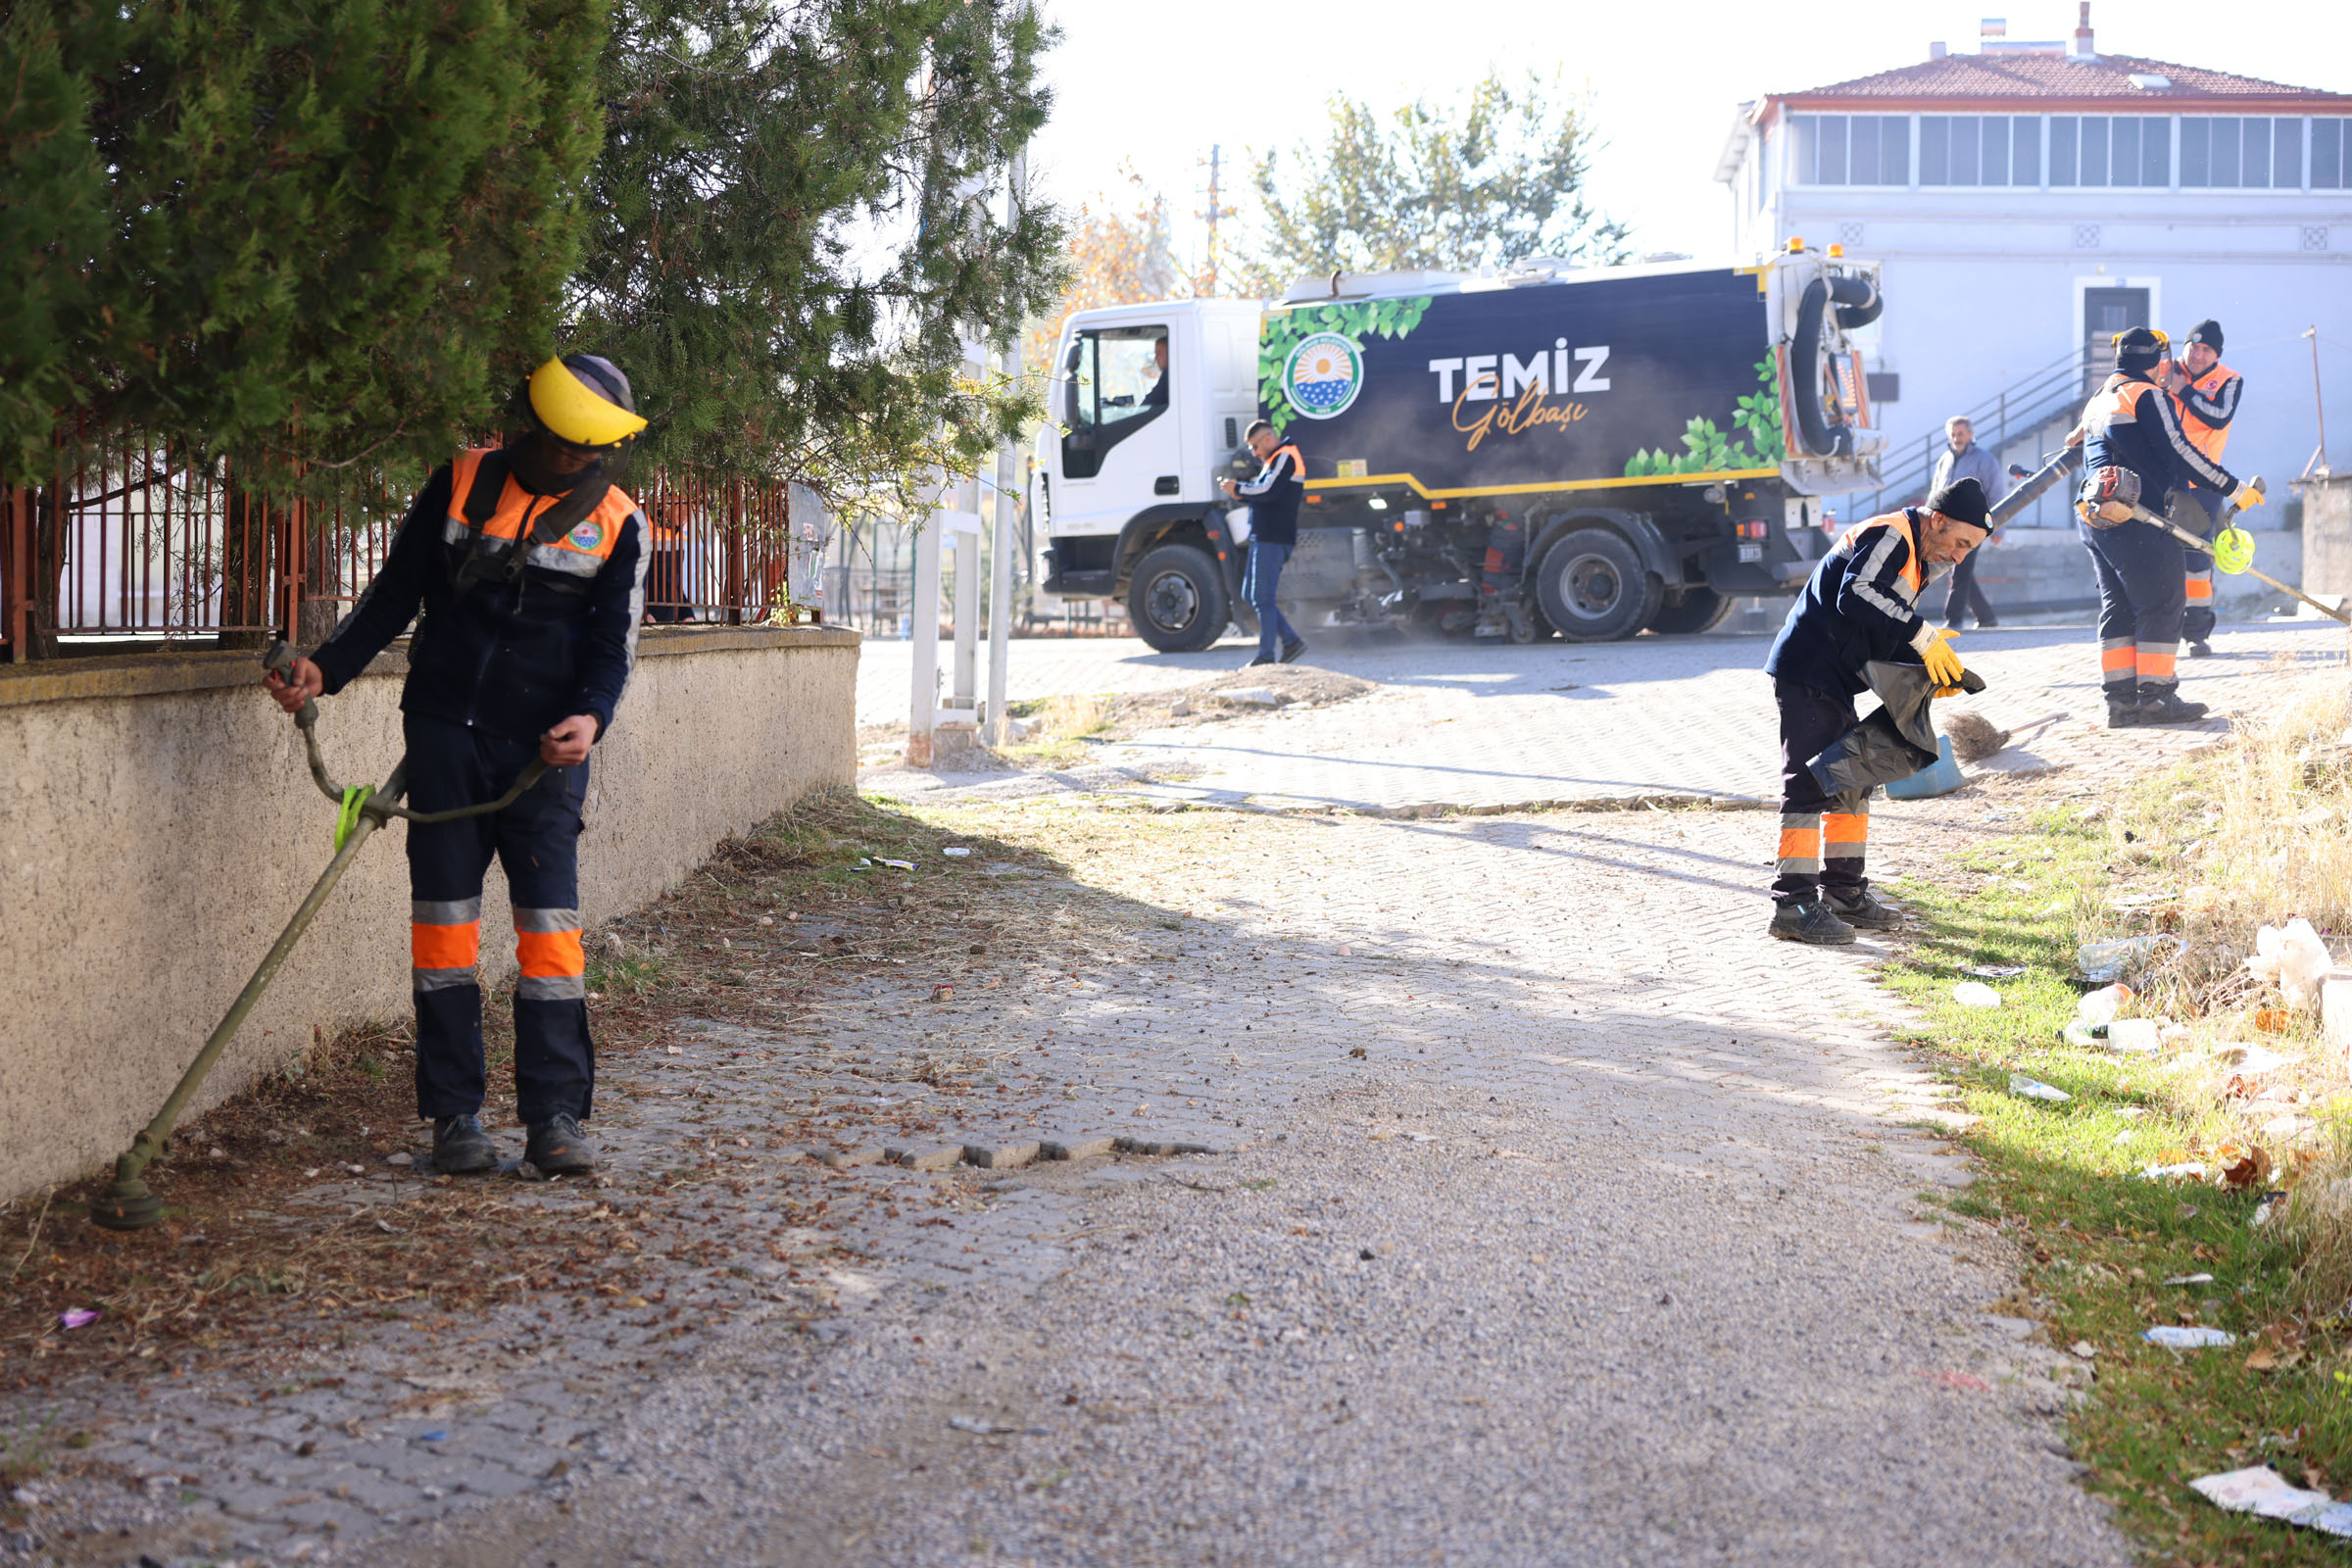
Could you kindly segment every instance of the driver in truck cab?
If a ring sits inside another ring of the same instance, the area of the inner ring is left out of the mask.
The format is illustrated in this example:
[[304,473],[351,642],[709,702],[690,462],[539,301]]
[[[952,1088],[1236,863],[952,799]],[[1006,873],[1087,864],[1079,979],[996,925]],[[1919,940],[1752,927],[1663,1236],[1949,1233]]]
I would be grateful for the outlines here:
[[1245,439],[1261,466],[1258,472],[1247,481],[1219,480],[1228,499],[1249,501],[1250,515],[1250,553],[1244,583],[1245,597],[1256,612],[1259,624],[1259,650],[1250,666],[1293,662],[1305,652],[1306,643],[1283,616],[1276,598],[1280,575],[1297,544],[1298,514],[1304,495],[1303,458],[1295,444],[1281,443],[1268,420],[1252,421]]

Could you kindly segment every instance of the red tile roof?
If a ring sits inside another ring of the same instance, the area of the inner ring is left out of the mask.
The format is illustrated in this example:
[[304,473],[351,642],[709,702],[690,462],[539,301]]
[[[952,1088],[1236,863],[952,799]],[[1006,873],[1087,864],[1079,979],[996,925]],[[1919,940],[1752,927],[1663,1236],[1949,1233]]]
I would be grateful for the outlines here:
[[[2066,107],[2160,110],[2160,106],[2237,107],[2258,112],[2320,109],[2352,110],[2352,96],[2136,57],[2103,54],[2086,58],[2050,53],[1998,52],[1989,54],[1958,54],[1805,91],[1773,95],[1766,102],[1780,108],[1970,106],[1998,101],[2038,110]],[[2132,74],[2162,75],[2171,81],[2170,89],[2149,90],[2132,85]]]

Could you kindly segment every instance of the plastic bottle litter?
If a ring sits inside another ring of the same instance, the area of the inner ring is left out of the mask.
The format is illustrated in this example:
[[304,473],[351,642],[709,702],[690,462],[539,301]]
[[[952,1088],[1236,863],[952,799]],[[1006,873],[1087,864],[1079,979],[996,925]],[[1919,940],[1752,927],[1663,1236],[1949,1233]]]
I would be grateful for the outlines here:
[[2063,1102],[2071,1100],[2071,1095],[2067,1092],[2030,1077],[2014,1073],[2009,1080],[2009,1088],[2012,1093],[2023,1097],[2054,1102]]
[[2162,1325],[2147,1330],[2143,1337],[2149,1343],[2175,1349],[2184,1349],[2228,1347],[2236,1343],[2236,1336],[2226,1331],[2204,1326]]
[[2159,1026],[2156,1019],[2115,1019],[2106,1028],[2106,1044],[2110,1049],[2132,1054],[2153,1054],[2159,1051]]
[[2208,1271],[2167,1277],[2163,1283],[2168,1286],[2188,1286],[2212,1283],[2215,1277]]
[[2028,973],[2028,965],[2018,964],[2016,965],[1982,965],[1969,967],[1966,973],[1983,979],[2014,978]]
[[2322,980],[2331,966],[2328,948],[2306,918],[2297,915],[2280,927],[2262,925],[2257,932],[2255,955],[2246,960],[2246,968],[2259,979],[2278,986],[2290,1009],[2304,1010],[2317,1004]]
[[1953,999],[1963,1005],[1985,1008],[1999,1008],[2002,1004],[2001,995],[1991,987],[1981,982],[1972,980],[1957,983],[1952,990]]
[[2294,1488],[2267,1465],[2207,1476],[2189,1482],[2191,1488],[2226,1511],[2245,1512],[2340,1537],[2352,1536],[2352,1504],[2337,1502],[2328,1493]]
[[2140,1179],[2153,1181],[2181,1179],[2202,1181],[2207,1173],[2207,1166],[2201,1161],[2184,1161],[2172,1164],[2152,1164],[2139,1171]]
[[2179,937],[2164,932],[2149,935],[2083,944],[2078,950],[2077,968],[2085,982],[2100,986],[2122,981],[2129,975],[2144,969],[2161,958],[2182,950],[2185,945]]
[[953,846],[943,847],[941,854],[953,858],[968,858],[972,852],[968,847]]
[[2061,1042],[2079,1049],[2089,1050],[2103,1049],[2106,1044],[2103,1030],[2096,1030],[2077,1020],[2064,1025],[2060,1032]]
[[2134,993],[2128,985],[2111,984],[2083,995],[2078,1002],[2077,1020],[2087,1026],[2096,1027],[2109,1023],[2125,1004],[2132,1000]]

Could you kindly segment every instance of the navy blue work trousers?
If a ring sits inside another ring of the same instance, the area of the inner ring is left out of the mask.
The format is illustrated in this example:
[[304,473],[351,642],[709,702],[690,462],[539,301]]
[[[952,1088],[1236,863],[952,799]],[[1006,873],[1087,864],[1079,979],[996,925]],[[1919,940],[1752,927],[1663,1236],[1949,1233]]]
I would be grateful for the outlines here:
[[1250,542],[1245,584],[1245,597],[1255,612],[1259,624],[1259,654],[1278,659],[1282,646],[1303,641],[1278,608],[1277,593],[1281,574],[1295,547],[1255,540]]
[[2169,534],[2136,520],[2097,529],[2078,521],[2078,528],[2090,554],[2100,594],[2099,625],[2102,682],[2112,700],[2129,700],[2138,687],[2170,687],[2177,684],[2177,662],[2186,605],[2182,547]]
[[[505,870],[512,902],[519,971],[514,1002],[514,1067],[519,1118],[529,1126],[565,1111],[584,1120],[591,1111],[594,1064],[587,1015],[576,865],[588,765],[549,769],[535,786],[502,811],[437,824],[409,824],[407,841],[412,882],[412,963],[417,1027],[416,1079],[419,1116],[432,1119],[479,1111],[487,1089],[477,965],[483,878],[494,854]],[[411,714],[405,716],[409,804],[418,810],[437,810],[498,799],[537,756],[538,747],[449,722]]]

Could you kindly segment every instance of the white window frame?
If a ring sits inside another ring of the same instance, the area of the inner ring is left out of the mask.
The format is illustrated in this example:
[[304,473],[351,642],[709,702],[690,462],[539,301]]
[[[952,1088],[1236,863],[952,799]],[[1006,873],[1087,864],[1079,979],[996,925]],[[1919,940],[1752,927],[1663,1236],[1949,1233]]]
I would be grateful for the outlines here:
[[[1879,191],[1917,189],[1919,114],[1888,114],[1866,111],[1791,111],[1783,117],[1788,149],[1784,166],[1788,187],[1793,189],[1830,191],[1846,190]],[[1850,182],[1824,184],[1796,179],[1793,166],[1794,122],[1801,115],[1818,120],[1833,117],[1847,121],[1847,141],[1849,168],[1851,156],[1851,119],[1907,120],[1906,169],[1901,180],[1881,180],[1865,184]]]
[[[2311,179],[2312,123],[2317,117],[2309,113],[2286,115],[2206,113],[2193,115],[2183,114],[2176,116],[2174,189],[2194,194],[2236,194],[2250,191],[2274,194],[2315,194]],[[2181,137],[2179,127],[2191,118],[2208,122],[2224,118],[2235,120],[2241,123],[2248,119],[2276,120],[2292,119],[2299,122],[2300,167],[2298,183],[2283,186],[2274,183],[2258,187],[2241,185],[2189,185],[2182,177],[2179,154]],[[2321,195],[2339,195],[2352,188],[2352,181],[2340,190],[2322,190]],[[2333,116],[2328,118],[2346,120],[2352,117]]]
[[1912,177],[1909,189],[1939,192],[1979,190],[2013,191],[2047,188],[2049,166],[2049,114],[2015,114],[1994,110],[1979,111],[1965,117],[1980,120],[1994,116],[2012,121],[2012,148],[2017,121],[2037,121],[2039,139],[2034,182],[2029,183],[2005,182],[1999,185],[1926,184],[1924,180],[1922,147],[1925,120],[1932,118],[1945,119],[1964,118],[1958,111],[1918,112],[1911,115]]

